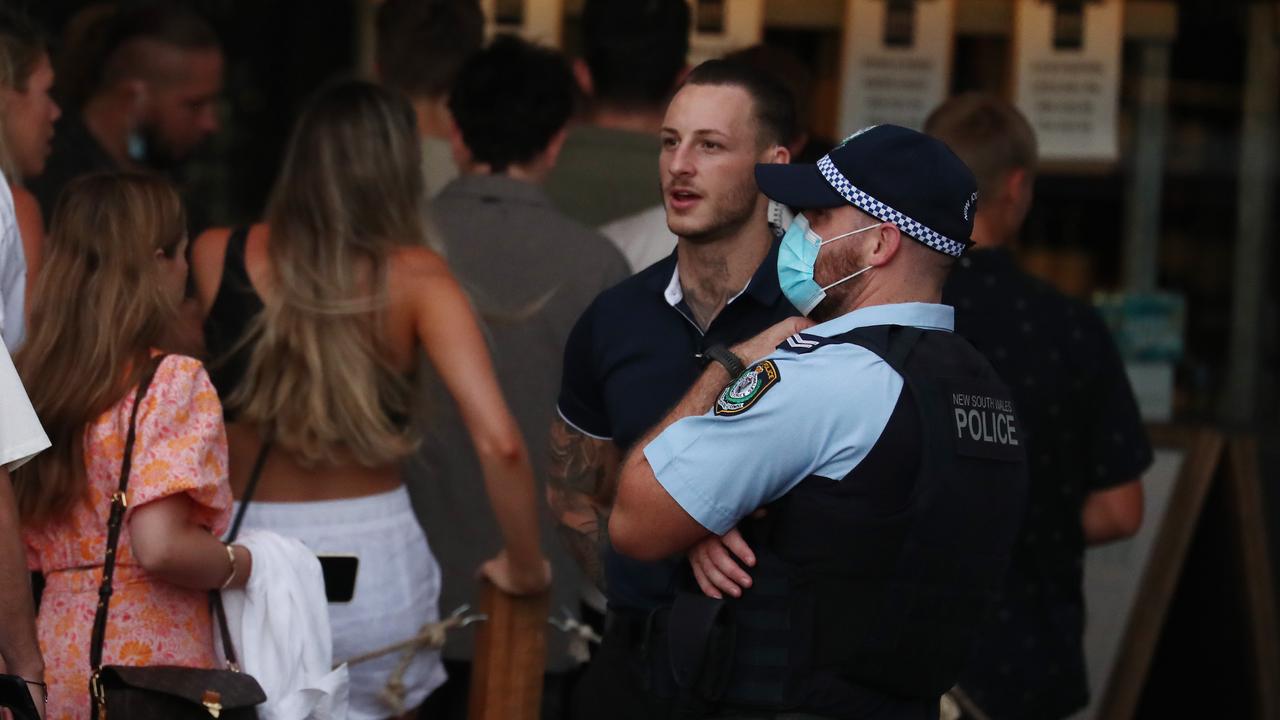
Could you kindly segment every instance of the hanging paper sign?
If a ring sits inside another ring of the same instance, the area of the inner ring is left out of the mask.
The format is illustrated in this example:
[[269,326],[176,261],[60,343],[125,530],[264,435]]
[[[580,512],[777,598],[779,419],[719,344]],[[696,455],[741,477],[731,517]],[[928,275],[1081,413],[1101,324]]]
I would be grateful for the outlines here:
[[487,35],[491,37],[496,34],[506,33],[518,35],[530,41],[553,47],[560,47],[563,21],[563,0],[482,0],[481,5],[487,19]]
[[870,125],[889,123],[919,129],[930,112],[947,97],[950,82],[955,0],[848,0],[844,25],[843,72],[838,134],[843,135]]
[[692,20],[689,63],[693,65],[762,42],[764,23],[764,0],[689,0]]
[[1123,27],[1122,0],[1017,0],[1015,23],[1015,102],[1036,131],[1041,160],[1114,161],[1118,155],[1117,122]]

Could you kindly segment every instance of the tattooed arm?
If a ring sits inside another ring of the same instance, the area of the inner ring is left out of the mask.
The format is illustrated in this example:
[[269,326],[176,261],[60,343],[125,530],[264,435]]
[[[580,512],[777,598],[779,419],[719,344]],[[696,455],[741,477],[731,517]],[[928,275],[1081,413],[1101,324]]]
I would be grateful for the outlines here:
[[552,422],[550,466],[547,489],[547,499],[561,535],[586,576],[600,589],[604,589],[604,576],[600,554],[608,532],[608,518],[617,488],[619,453],[612,441],[594,438],[580,432],[558,417]]

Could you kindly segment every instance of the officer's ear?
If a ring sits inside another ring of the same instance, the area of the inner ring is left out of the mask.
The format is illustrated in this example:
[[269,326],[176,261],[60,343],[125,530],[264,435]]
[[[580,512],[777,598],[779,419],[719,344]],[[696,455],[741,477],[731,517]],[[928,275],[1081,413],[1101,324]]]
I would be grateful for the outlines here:
[[893,222],[885,222],[872,233],[875,241],[866,260],[868,265],[875,267],[880,267],[889,263],[898,252],[901,244],[901,233],[898,227]]

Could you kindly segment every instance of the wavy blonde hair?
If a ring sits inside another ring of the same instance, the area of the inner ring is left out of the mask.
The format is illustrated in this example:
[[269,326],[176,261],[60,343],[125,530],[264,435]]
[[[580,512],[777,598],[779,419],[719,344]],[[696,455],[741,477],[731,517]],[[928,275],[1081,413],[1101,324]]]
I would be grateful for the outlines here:
[[295,128],[268,209],[270,273],[264,311],[251,323],[240,343],[252,346],[247,373],[228,401],[243,420],[261,425],[267,434],[305,465],[335,463],[345,456],[373,468],[395,461],[413,450],[412,431],[397,424],[395,416],[409,414],[409,384],[388,361],[386,341],[387,279],[389,258],[395,247],[424,241],[425,195],[414,112],[405,99],[368,81],[345,80],[326,87],[307,105]]
[[180,199],[171,184],[158,176],[129,173],[87,175],[70,183],[60,195],[51,222],[44,261],[34,286],[28,337],[14,360],[53,447],[14,472],[14,486],[23,523],[36,526],[63,516],[85,497],[87,485],[83,457],[84,427],[121,400],[139,380],[153,349],[177,312],[164,280],[157,253],[172,259],[186,237],[186,218]]

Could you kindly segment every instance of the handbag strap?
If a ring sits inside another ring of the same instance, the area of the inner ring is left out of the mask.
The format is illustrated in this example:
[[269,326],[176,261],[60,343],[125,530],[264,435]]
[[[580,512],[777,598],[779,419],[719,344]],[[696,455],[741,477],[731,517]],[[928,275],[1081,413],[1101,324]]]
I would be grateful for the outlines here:
[[[255,461],[238,509],[225,540],[228,545],[237,537],[247,509],[255,492],[271,447],[270,438],[264,440]],[[238,662],[228,625],[220,590],[210,590],[210,604],[218,625],[225,655],[231,669],[239,671]]]
[[113,591],[113,579],[116,562],[118,542],[127,505],[127,488],[132,465],[132,457],[136,440],[136,426],[140,407],[160,365],[167,356],[161,355],[151,359],[138,384],[126,439],[118,488],[117,492],[112,496],[108,525],[108,537],[99,596],[91,638],[90,653],[90,667],[96,672],[101,666],[105,633],[110,601]]
[[244,492],[240,501],[240,505],[231,525],[226,540],[227,544],[233,542],[238,534],[248,507],[254,495],[271,448],[272,442],[269,436],[263,441],[254,463]]

